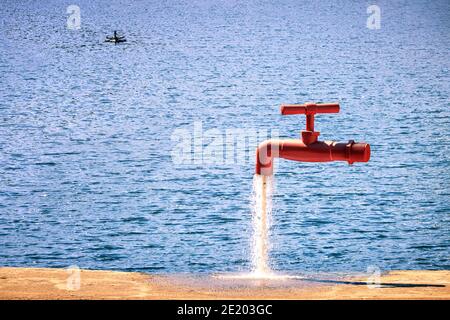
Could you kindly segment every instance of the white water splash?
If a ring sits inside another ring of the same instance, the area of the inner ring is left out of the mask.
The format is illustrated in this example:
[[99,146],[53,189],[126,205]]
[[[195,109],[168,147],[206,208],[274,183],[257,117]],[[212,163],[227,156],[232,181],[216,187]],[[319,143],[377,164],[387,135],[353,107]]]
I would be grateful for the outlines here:
[[253,272],[247,273],[225,274],[221,274],[213,275],[213,278],[215,278],[227,280],[227,279],[234,280],[282,280],[280,281],[289,280],[301,280],[306,278],[301,275],[297,275],[281,274],[270,271],[266,273],[259,273]]
[[270,248],[270,228],[272,220],[272,198],[274,183],[274,177],[255,174],[253,180],[252,203],[252,224],[253,228],[252,249],[252,272],[254,276],[263,278],[272,276],[273,274],[270,267],[269,252]]

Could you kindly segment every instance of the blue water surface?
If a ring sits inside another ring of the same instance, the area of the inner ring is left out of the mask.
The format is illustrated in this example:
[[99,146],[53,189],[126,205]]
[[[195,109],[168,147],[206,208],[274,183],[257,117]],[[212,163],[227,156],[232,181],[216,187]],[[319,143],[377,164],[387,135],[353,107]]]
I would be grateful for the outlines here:
[[[373,156],[368,164],[278,162],[274,203],[271,258],[274,269],[297,272],[364,271],[369,265],[385,269],[450,269],[450,96],[450,1],[375,1],[381,10],[381,29],[366,28],[368,1],[220,1],[200,0],[178,1],[23,1],[3,0],[0,7],[0,266],[64,267],[75,265],[83,268],[173,272],[239,272],[250,268],[251,209],[250,198],[254,165],[252,160],[230,164],[176,164],[172,158],[174,131],[181,128],[192,131],[194,122],[202,122],[203,130],[216,129],[223,134],[227,128],[255,129],[276,128],[281,137],[297,138],[305,123],[302,116],[281,117],[279,104],[312,101],[340,101],[341,114],[316,116],[316,127],[323,139],[369,141]],[[81,30],[67,29],[67,6],[73,4],[80,6]],[[102,41],[115,30],[127,36],[127,43],[116,45]],[[253,152],[255,144],[240,146]]]

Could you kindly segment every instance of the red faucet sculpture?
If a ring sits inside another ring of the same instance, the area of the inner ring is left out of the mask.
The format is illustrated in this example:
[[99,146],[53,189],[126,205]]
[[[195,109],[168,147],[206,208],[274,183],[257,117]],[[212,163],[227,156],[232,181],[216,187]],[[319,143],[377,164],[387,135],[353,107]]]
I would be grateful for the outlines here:
[[314,131],[314,115],[321,113],[338,113],[340,108],[338,103],[326,103],[322,104],[306,103],[305,104],[281,105],[281,115],[287,115],[302,114],[306,115],[306,130],[301,131],[301,139],[273,140],[273,139],[264,141],[258,146],[256,154],[256,166],[255,170],[257,175],[269,176],[273,174],[273,159],[277,157],[302,162],[318,162],[341,161],[346,161],[350,164],[357,162],[368,162],[370,158],[370,145],[364,142],[355,142],[351,140],[347,142],[323,141],[318,141],[318,137],[321,132]]

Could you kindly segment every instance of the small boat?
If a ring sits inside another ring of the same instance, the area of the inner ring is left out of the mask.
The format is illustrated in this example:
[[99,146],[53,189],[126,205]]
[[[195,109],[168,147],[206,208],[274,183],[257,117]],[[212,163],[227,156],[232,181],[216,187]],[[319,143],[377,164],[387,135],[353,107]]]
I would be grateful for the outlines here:
[[125,36],[118,36],[116,31],[114,31],[114,35],[112,37],[108,36],[106,37],[105,42],[119,43],[126,42]]
[[107,37],[105,41],[105,42],[120,43],[128,41],[123,37],[121,38],[117,38],[111,37],[113,38]]

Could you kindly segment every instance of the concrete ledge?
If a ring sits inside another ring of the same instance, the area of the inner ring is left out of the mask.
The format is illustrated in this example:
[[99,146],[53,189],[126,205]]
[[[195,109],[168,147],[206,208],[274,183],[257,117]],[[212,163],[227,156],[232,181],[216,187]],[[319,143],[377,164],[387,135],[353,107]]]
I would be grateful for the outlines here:
[[358,299],[450,299],[450,271],[394,271],[381,275],[379,287],[371,288],[366,283],[367,279],[362,276],[339,276],[333,275],[307,276],[302,279],[257,279],[231,278],[225,279],[212,276],[178,275],[154,275],[141,273],[104,271],[80,270],[80,285],[77,290],[76,281],[74,286],[72,275],[65,269],[29,268],[0,268],[0,299]]

